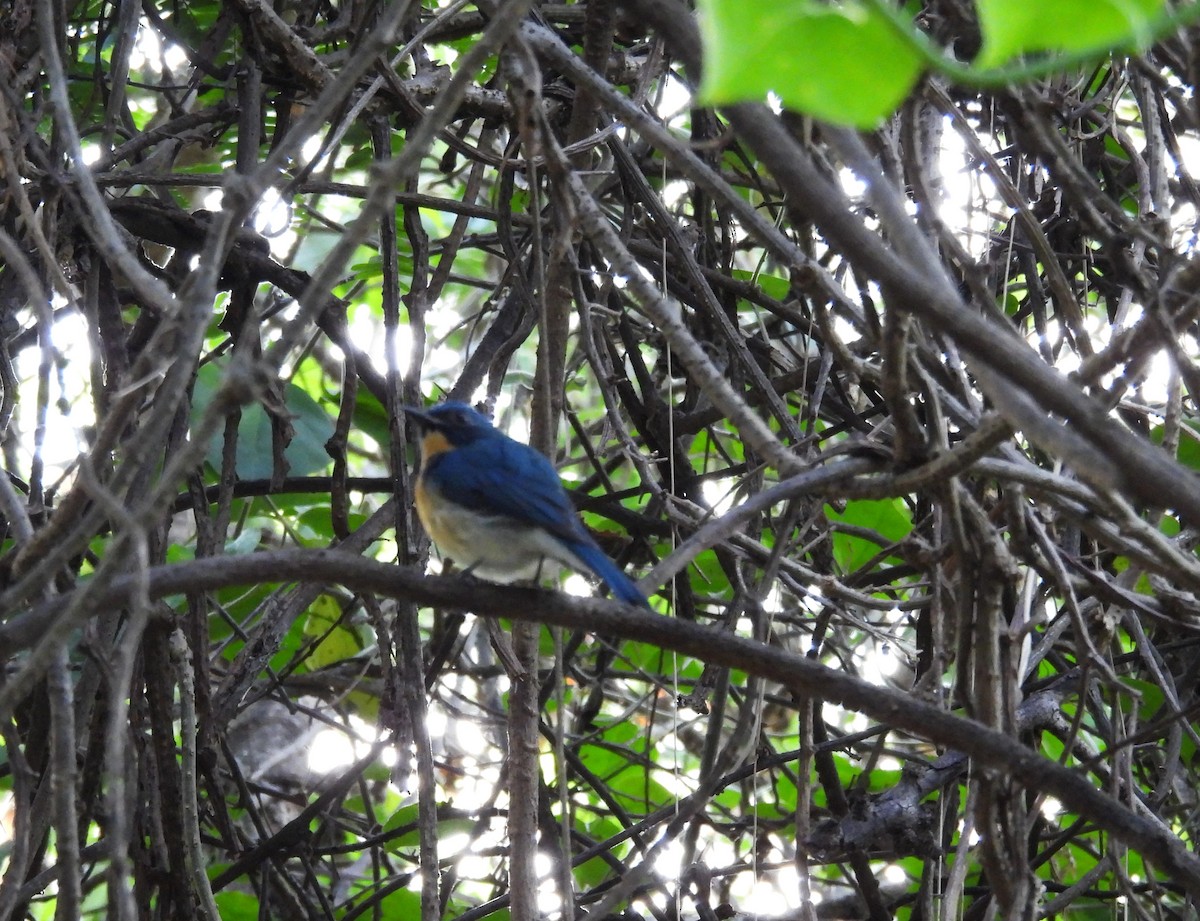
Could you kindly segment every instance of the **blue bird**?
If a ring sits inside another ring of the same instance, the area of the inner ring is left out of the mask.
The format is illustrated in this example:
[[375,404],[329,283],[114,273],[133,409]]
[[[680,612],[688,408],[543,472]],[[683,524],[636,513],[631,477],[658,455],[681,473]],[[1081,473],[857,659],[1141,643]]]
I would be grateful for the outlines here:
[[649,607],[646,597],[597,545],[581,522],[551,462],[538,451],[503,434],[473,408],[460,402],[446,402],[427,410],[405,407],[406,414],[416,420],[422,430],[421,469],[416,480],[415,503],[422,525],[442,552],[469,571],[491,581],[506,582],[537,578],[549,559],[577,571],[590,571],[607,585],[613,596],[627,603]]

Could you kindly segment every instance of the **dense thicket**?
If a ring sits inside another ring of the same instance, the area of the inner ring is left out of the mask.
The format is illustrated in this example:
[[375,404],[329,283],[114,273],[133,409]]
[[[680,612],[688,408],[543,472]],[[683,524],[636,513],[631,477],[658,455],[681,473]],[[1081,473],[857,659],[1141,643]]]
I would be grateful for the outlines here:
[[[861,135],[751,103],[717,111],[690,107],[702,55],[694,13],[676,0],[430,4],[407,0],[8,0],[0,5],[0,513],[0,867],[0,918],[284,918],[687,917],[1186,917],[1200,893],[1196,796],[1200,466],[1198,334],[1196,35],[1182,31],[1142,54],[986,92],[927,77],[886,125]],[[431,551],[410,510],[413,434],[401,410],[449,396],[478,403],[512,434],[549,450],[605,548],[653,594],[654,615],[574,594],[425,574]],[[980,42],[967,0],[928,0],[915,22],[940,47],[968,59]]]

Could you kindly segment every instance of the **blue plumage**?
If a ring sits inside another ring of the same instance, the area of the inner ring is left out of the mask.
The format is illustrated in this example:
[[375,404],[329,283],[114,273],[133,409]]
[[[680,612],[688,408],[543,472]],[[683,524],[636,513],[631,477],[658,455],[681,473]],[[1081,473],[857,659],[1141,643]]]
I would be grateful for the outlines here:
[[463,403],[447,402],[427,411],[408,407],[406,413],[417,420],[424,431],[422,442],[422,468],[418,476],[415,496],[418,513],[429,535],[445,554],[483,578],[504,582],[538,577],[548,559],[578,570],[590,570],[607,585],[614,597],[631,604],[649,606],[644,594],[602,551],[583,526],[551,462],[538,451],[503,434],[478,412]]

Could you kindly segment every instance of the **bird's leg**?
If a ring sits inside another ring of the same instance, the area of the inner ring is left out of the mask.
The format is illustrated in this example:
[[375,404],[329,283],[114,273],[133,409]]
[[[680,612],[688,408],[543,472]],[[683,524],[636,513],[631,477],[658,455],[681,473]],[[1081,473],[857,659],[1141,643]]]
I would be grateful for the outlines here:
[[534,588],[545,588],[542,584],[543,572],[543,568],[547,562],[545,556],[539,558],[535,568],[531,575],[526,578],[516,580],[516,584],[527,585]]
[[452,559],[447,558],[443,560],[443,574],[448,575],[452,574],[456,575],[460,578],[465,578],[480,581],[478,577],[474,575],[474,572],[480,564],[478,560],[465,567],[458,567]]

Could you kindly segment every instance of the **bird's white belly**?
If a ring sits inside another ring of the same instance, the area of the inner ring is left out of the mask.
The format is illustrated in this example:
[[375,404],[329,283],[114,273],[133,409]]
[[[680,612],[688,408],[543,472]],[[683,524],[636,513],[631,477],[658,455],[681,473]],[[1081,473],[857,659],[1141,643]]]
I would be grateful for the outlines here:
[[521,581],[555,573],[557,562],[576,569],[582,568],[577,559],[541,528],[520,527],[508,518],[483,516],[441,501],[425,510],[425,526],[442,554],[479,577],[498,582]]

